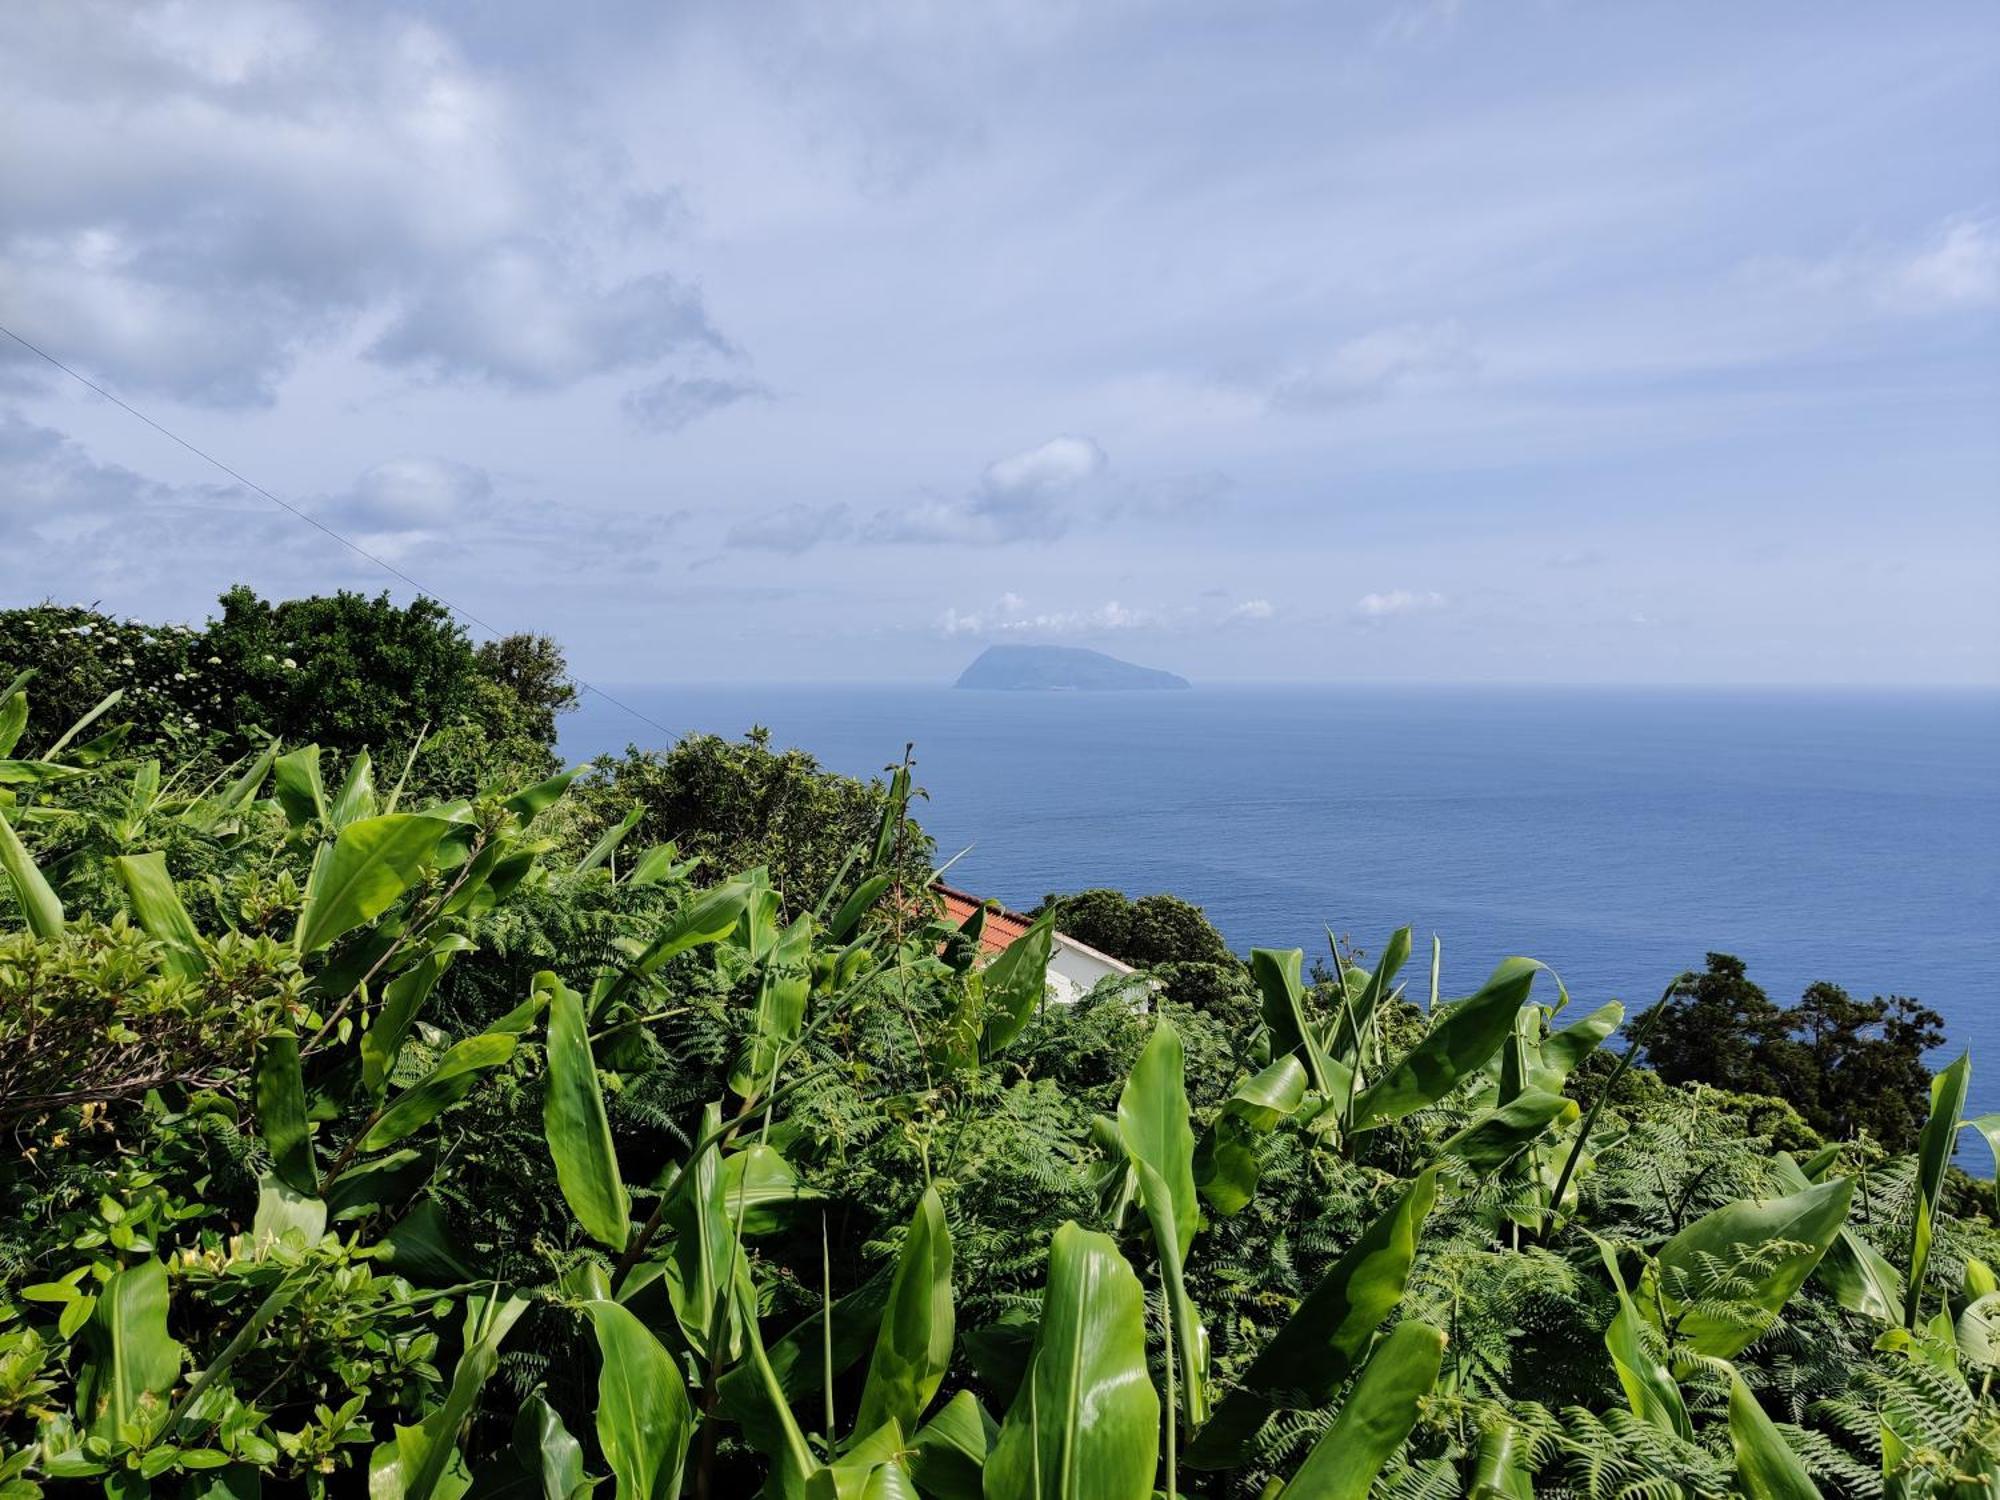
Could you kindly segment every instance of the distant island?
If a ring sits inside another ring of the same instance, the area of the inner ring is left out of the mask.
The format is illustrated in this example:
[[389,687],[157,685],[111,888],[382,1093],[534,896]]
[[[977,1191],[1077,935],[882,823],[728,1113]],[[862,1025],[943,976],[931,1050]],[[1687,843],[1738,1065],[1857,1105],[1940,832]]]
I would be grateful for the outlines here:
[[1075,690],[1088,691],[1170,690],[1190,688],[1187,680],[1171,672],[1135,665],[1096,651],[1079,648],[1039,645],[990,646],[956,679],[956,689],[1025,691]]

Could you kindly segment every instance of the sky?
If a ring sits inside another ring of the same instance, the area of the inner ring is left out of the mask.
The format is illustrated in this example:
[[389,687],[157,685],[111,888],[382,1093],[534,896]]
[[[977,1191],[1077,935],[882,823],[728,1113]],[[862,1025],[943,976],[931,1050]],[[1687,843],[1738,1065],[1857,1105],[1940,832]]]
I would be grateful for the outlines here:
[[[590,681],[947,680],[992,642],[1083,644],[1208,682],[1234,679],[1989,685],[2000,681],[2000,9],[1975,2],[1584,5],[1557,0],[1159,0],[340,5],[18,0],[0,10],[0,323],[494,629],[553,633]],[[407,586],[0,337],[0,603],[79,602],[150,619],[200,620],[235,581],[274,595]]]

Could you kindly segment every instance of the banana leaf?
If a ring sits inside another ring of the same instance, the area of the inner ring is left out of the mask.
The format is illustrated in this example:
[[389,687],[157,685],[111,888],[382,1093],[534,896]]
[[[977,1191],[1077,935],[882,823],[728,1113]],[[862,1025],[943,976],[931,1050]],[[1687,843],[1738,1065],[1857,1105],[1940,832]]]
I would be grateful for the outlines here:
[[983,1500],[983,1473],[999,1430],[971,1391],[960,1391],[928,1422],[912,1435],[909,1469],[920,1493],[930,1500]]
[[65,923],[65,914],[61,903],[5,815],[0,812],[0,866],[8,877],[28,930],[36,937],[46,940],[61,936]]
[[273,767],[273,793],[291,828],[296,831],[314,822],[324,823],[328,815],[321,769],[321,748],[314,743],[276,758]]
[[581,997],[550,971],[537,974],[533,985],[548,998],[547,1078],[544,1096],[544,1129],[562,1195],[586,1233],[614,1250],[623,1251],[630,1236],[630,1199],[623,1184],[589,1040]]
[[166,973],[192,979],[206,969],[199,950],[198,934],[166,867],[164,853],[154,852],[116,857],[114,864],[132,903],[133,914],[142,930],[162,944],[161,967]]
[[1067,1221],[1054,1233],[1045,1295],[1028,1372],[1006,1416],[985,1467],[984,1500],[1148,1500],[1152,1493],[1159,1449],[1160,1407],[1147,1367],[1144,1292],[1112,1240]]
[[392,1463],[379,1455],[370,1468],[370,1496],[388,1492],[404,1500],[429,1500],[457,1459],[457,1434],[472,1412],[481,1390],[497,1367],[500,1345],[529,1304],[525,1297],[468,1297],[463,1349],[442,1405],[430,1413],[417,1428],[398,1428]]
[[1969,1083],[1970,1060],[1969,1051],[1932,1079],[1930,1112],[1919,1136],[1917,1184],[1909,1268],[1906,1283],[1905,1327],[1915,1330],[1920,1317],[1935,1225]]
[[982,1050],[987,1057],[999,1053],[1019,1036],[1042,1005],[1047,991],[1047,967],[1053,944],[1053,910],[1041,916],[985,968],[979,979],[984,1002]]
[[[1904,1320],[1902,1276],[1891,1263],[1853,1228],[1843,1226],[1816,1268],[1814,1278],[1832,1294],[1840,1305],[1854,1312],[1897,1326]],[[1811,1179],[1789,1154],[1780,1152],[1774,1159],[1778,1179],[1789,1191],[1798,1192],[1812,1185]]]
[[1238,1384],[1196,1435],[1183,1458],[1191,1468],[1226,1470],[1244,1461],[1269,1417],[1280,1408],[1301,1408],[1327,1401],[1360,1364],[1377,1330],[1401,1300],[1414,1257],[1420,1229],[1436,1198],[1436,1167],[1422,1171],[1399,1200],[1364,1231],[1245,1370]]
[[328,822],[332,828],[341,829],[358,820],[376,815],[378,809],[370,755],[364,747],[351,760],[345,777],[328,811]]
[[939,1387],[950,1364],[954,1335],[954,1314],[951,1282],[952,1244],[941,1201],[934,1187],[925,1189],[902,1245],[854,1424],[856,1432],[867,1433],[892,1422],[905,1432],[915,1430]]
[[1452,1157],[1481,1173],[1500,1167],[1540,1137],[1559,1116],[1573,1121],[1580,1112],[1576,1102],[1561,1095],[1529,1088],[1507,1102],[1482,1113],[1438,1147],[1439,1155]]
[[511,1033],[490,1029],[454,1044],[425,1077],[402,1093],[377,1116],[362,1139],[359,1149],[365,1152],[381,1151],[426,1125],[469,1093],[483,1073],[510,1060],[518,1045],[518,1037]]
[[1740,1491],[1749,1500],[1820,1500],[1820,1492],[1801,1462],[1763,1410],[1740,1373],[1731,1372],[1728,1423]]
[[297,1037],[285,1032],[276,1032],[264,1038],[259,1051],[255,1084],[256,1107],[259,1131],[271,1153],[275,1174],[294,1190],[307,1197],[317,1196],[320,1189],[311,1143]]
[[772,1086],[779,1059],[800,1037],[811,988],[812,918],[804,914],[787,926],[765,955],[749,1036],[728,1081],[732,1090],[747,1099]]
[[[1770,1261],[1746,1287],[1731,1287],[1729,1298],[1774,1316],[1820,1262],[1845,1225],[1855,1181],[1838,1178],[1782,1198],[1741,1200],[1724,1206],[1694,1222],[1664,1245],[1656,1257],[1661,1297],[1669,1316],[1677,1316],[1679,1331],[1699,1354],[1732,1358],[1764,1331],[1739,1317],[1709,1312],[1701,1304],[1713,1294],[1712,1282],[1718,1271],[1740,1277],[1739,1268],[1758,1260]],[[1771,1258],[1773,1247],[1783,1244],[1796,1246]]]
[[594,1327],[601,1357],[596,1406],[596,1427],[601,1447],[616,1479],[616,1500],[673,1500],[680,1492],[682,1470],[695,1423],[684,1381],[672,1356],[630,1310],[616,1302],[596,1300],[582,1304]]
[[1302,977],[1303,951],[1296,949],[1282,950],[1252,948],[1251,972],[1260,994],[1260,1013],[1271,1038],[1271,1049],[1274,1059],[1296,1054],[1303,1061],[1311,1089],[1323,1098],[1331,1098],[1331,1076],[1324,1050],[1306,1012]]
[[1420,1403],[1433,1389],[1440,1369],[1446,1340],[1443,1331],[1414,1320],[1396,1325],[1376,1346],[1330,1428],[1317,1441],[1298,1470],[1279,1493],[1278,1500],[1367,1500],[1377,1475],[1407,1439],[1417,1420]]
[[99,1294],[85,1331],[90,1357],[77,1377],[77,1410],[85,1416],[88,1435],[114,1445],[144,1446],[162,1429],[169,1412],[167,1399],[180,1375],[183,1348],[168,1333],[169,1292],[166,1268],[150,1256],[110,1275]]
[[1117,1111],[1117,1128],[1124,1151],[1136,1172],[1139,1202],[1151,1225],[1179,1353],[1183,1407],[1190,1427],[1207,1419],[1207,1336],[1185,1283],[1184,1264],[1199,1220],[1193,1165],[1195,1143],[1184,1079],[1184,1051],[1172,1022],[1161,1018],[1121,1090]]
[[393,814],[361,819],[346,826],[315,861],[299,917],[295,943],[300,955],[314,953],[345,933],[377,917],[417,883],[443,835],[454,825],[447,820],[423,814]]
[[1646,1340],[1647,1327],[1624,1282],[1614,1250],[1593,1234],[1619,1303],[1619,1311],[1606,1331],[1605,1343],[1632,1413],[1655,1427],[1692,1441],[1692,1426],[1681,1390],[1667,1367]]
[[1386,1123],[1441,1101],[1492,1059],[1513,1032],[1519,1010],[1529,997],[1535,976],[1546,967],[1532,959],[1515,957],[1503,960],[1480,991],[1448,1008],[1420,1041],[1377,1082],[1364,1091],[1355,1102],[1352,1125],[1356,1131]]
[[1308,1075],[1297,1056],[1287,1055],[1238,1085],[1198,1141],[1193,1166],[1197,1191],[1213,1211],[1226,1216],[1241,1210],[1253,1196],[1262,1172],[1256,1137],[1269,1132],[1282,1119],[1294,1114],[1305,1099]]

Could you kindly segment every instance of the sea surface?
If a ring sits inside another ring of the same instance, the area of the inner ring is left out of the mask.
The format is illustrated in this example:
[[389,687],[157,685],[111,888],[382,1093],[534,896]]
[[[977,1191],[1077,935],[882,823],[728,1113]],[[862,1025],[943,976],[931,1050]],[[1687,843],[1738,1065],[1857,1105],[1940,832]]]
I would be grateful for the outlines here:
[[[1442,936],[1444,994],[1467,994],[1502,956],[1527,953],[1554,966],[1585,1008],[1611,997],[1642,1005],[1712,949],[1734,953],[1780,1002],[1823,978],[1859,994],[1912,994],[1947,1017],[1950,1052],[1974,1050],[1971,1113],[2000,1106],[2000,693],[1856,692],[1285,686],[1199,687],[1185,692],[1009,693],[898,686],[607,686],[620,699],[667,728],[738,735],[757,723],[841,773],[876,774],[915,741],[922,820],[953,865],[951,883],[1022,908],[1050,893],[1106,885],[1133,895],[1168,890],[1200,905],[1233,945],[1325,947],[1328,926],[1372,952],[1395,926],[1415,924],[1414,975],[1425,972],[1430,933]],[[589,694],[563,727],[563,752],[574,759],[667,737]]]

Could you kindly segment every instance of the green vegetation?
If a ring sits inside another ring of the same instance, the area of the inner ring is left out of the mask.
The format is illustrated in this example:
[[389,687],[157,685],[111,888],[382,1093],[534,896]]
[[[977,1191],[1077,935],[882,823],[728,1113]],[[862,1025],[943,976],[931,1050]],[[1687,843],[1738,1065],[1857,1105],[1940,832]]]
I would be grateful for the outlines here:
[[[1511,958],[1469,991],[1404,928],[1371,959],[1260,949],[1243,965],[1185,903],[1096,892],[1054,902],[1050,919],[1170,977],[1148,1011],[1109,995],[1052,1007],[1033,940],[984,968],[936,912],[908,763],[870,784],[825,777],[807,758],[710,738],[556,774],[549,734],[566,689],[551,648],[472,650],[444,620],[354,598],[268,607],[231,595],[238,622],[95,645],[58,609],[0,616],[0,642],[37,675],[0,692],[0,1494],[544,1496],[1143,1500],[1147,1497],[1952,1496],[2000,1492],[2000,1277],[1991,1195],[1949,1166],[1963,1124],[2000,1139],[2000,1118],[1961,1122],[1969,1063],[1930,1078],[1897,1070],[1923,1016],[1820,994],[1778,1023],[1751,1005],[1739,965],[1677,980],[1611,1050],[1625,1008],[1574,1004],[1540,964]],[[184,694],[169,670],[261,659],[284,621],[323,620],[334,663],[291,658],[335,703],[241,672],[242,696]],[[1758,1027],[1718,1085],[1698,1080],[1694,1027],[1736,1014]],[[402,643],[375,706],[347,702],[343,659],[368,697],[364,632]],[[1843,1089],[1770,1100],[1806,1056],[1843,1070]],[[79,703],[78,680],[126,697]]]

